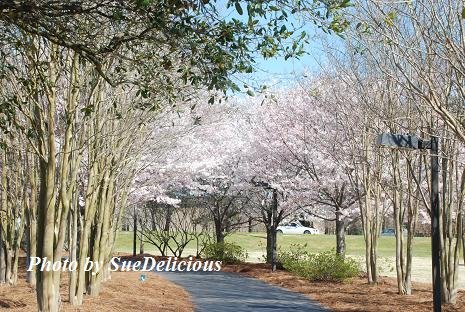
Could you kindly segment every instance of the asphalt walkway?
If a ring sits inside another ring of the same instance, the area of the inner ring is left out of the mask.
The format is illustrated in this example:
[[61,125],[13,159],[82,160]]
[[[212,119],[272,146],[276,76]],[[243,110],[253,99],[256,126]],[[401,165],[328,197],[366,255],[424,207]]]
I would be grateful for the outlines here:
[[281,311],[304,312],[327,312],[329,311],[310,299],[301,294],[295,293],[280,287],[274,286],[253,278],[244,277],[236,273],[222,272],[156,272],[163,277],[177,284],[182,287],[191,294],[197,312],[276,312]]

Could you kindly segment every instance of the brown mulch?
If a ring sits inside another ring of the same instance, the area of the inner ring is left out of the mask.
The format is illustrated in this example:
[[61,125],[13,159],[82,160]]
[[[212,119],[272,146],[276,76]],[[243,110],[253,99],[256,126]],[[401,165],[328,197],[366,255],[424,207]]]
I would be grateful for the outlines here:
[[[319,302],[324,306],[329,308],[333,311],[340,312],[401,312],[419,312],[432,311],[432,298],[431,285],[419,283],[413,283],[413,290],[412,295],[398,295],[396,281],[394,278],[382,277],[377,285],[369,285],[364,277],[356,278],[342,283],[326,282],[312,282],[288,272],[280,270],[272,273],[268,264],[241,264],[239,265],[230,265],[223,267],[222,271],[237,272],[246,276],[257,278],[271,284],[274,284],[305,295]],[[448,312],[465,312],[465,292],[460,290],[456,306],[448,305],[443,306],[443,311]]]
[[[141,272],[112,272],[111,279],[102,285],[102,290],[99,296],[94,298],[89,297],[85,297],[83,305],[77,308],[70,305],[67,299],[67,273],[63,274],[62,287],[61,291],[62,297],[62,306],[60,310],[68,312],[75,311],[115,312],[138,311],[152,311],[191,312],[194,310],[191,298],[185,290],[171,282],[164,279],[151,272],[150,273],[144,272],[146,279],[145,281],[139,281]],[[25,282],[25,273],[20,274],[17,286],[12,286],[0,285],[0,311],[6,311],[17,312],[36,311],[36,301],[35,290]],[[22,268],[21,272],[26,271]]]

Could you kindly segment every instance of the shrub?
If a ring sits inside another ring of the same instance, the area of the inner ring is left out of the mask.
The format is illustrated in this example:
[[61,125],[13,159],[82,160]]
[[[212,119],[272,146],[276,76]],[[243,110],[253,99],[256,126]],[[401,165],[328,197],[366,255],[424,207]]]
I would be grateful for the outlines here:
[[291,251],[279,252],[279,260],[283,268],[298,275],[313,281],[342,281],[357,276],[360,272],[358,263],[354,259],[337,255],[334,250],[327,251],[317,254],[311,254],[305,250],[306,245],[293,245],[294,248]]
[[244,262],[247,257],[246,251],[240,246],[234,243],[228,242],[222,243],[214,243],[205,245],[203,252],[206,259],[217,260],[221,260],[225,264],[232,264],[237,263]]

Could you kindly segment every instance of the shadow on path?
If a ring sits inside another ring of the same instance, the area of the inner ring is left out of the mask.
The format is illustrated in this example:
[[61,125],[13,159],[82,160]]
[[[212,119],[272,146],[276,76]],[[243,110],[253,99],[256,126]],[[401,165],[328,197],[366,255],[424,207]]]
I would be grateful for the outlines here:
[[155,272],[165,278],[179,285],[191,294],[197,312],[278,312],[283,311],[304,312],[327,312],[329,311],[305,296],[276,286],[270,285],[255,279],[242,276],[236,273],[222,272]]

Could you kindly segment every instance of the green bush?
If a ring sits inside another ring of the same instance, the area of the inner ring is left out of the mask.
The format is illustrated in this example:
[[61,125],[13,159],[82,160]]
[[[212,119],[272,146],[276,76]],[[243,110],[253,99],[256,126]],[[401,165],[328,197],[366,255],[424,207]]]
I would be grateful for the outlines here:
[[244,262],[247,257],[246,251],[240,246],[234,243],[228,242],[223,243],[214,243],[206,245],[203,251],[204,257],[211,260],[221,260],[225,264],[232,264],[237,263]]
[[306,245],[293,245],[293,249],[289,251],[280,252],[278,258],[283,268],[298,275],[313,281],[342,281],[359,275],[360,271],[358,263],[354,259],[337,255],[334,250],[327,251],[317,254],[311,254],[305,250]]

